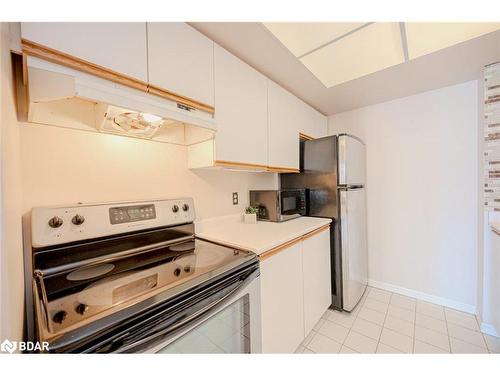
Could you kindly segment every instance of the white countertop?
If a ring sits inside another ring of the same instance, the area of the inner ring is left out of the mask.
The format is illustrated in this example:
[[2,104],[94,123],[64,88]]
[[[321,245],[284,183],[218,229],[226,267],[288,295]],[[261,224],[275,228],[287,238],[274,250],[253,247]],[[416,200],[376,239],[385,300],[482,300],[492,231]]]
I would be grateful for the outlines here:
[[254,252],[259,255],[273,248],[303,235],[330,223],[333,220],[324,218],[302,217],[279,223],[259,221],[255,224],[245,224],[242,219],[242,215],[232,215],[196,221],[196,233],[197,237],[229,246],[236,247]]

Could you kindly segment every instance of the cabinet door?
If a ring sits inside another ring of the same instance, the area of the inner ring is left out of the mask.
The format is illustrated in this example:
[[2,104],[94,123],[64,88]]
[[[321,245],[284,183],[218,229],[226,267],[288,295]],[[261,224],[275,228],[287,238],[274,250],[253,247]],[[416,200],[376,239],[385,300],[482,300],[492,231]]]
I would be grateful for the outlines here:
[[302,249],[303,271],[304,307],[304,323],[305,335],[307,335],[332,303],[331,285],[330,250],[330,230],[325,230],[308,238],[303,241]]
[[21,23],[21,37],[31,41],[87,61],[139,80],[147,82],[147,59],[146,36],[146,23],[128,23],[124,22],[102,23],[73,22],[69,23]]
[[299,169],[299,134],[303,117],[303,113],[300,100],[272,81],[269,81],[269,166],[280,168],[284,168]]
[[213,53],[214,43],[209,39],[186,23],[162,22],[160,23],[148,23],[147,33],[148,37],[148,48],[149,82],[151,84],[178,94],[212,106],[214,105],[214,60]]
[[215,116],[217,124],[216,145],[216,159],[220,161],[226,161],[250,164],[267,165],[267,79],[252,68],[219,46],[215,44]]
[[301,125],[300,131],[305,134],[314,138],[319,138],[327,136],[327,117],[323,115],[319,112],[305,103],[304,104],[304,117],[305,119]]
[[293,353],[304,338],[304,326],[302,265],[301,242],[300,242],[268,258],[261,262],[261,297],[262,319],[262,345],[263,353]]

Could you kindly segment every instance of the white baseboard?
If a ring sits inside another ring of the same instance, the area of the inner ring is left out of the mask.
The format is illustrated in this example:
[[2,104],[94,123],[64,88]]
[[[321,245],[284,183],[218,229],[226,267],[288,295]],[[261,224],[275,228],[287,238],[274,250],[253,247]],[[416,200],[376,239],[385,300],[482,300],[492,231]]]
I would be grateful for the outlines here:
[[484,322],[480,324],[481,333],[482,332],[491,336],[500,337],[499,333],[497,331],[493,325],[486,323],[485,324]]
[[406,288],[391,284],[371,279],[368,281],[368,285],[377,288],[404,295],[410,297],[419,299],[428,302],[440,305],[457,310],[472,314],[476,314],[477,311],[475,306],[433,295]]

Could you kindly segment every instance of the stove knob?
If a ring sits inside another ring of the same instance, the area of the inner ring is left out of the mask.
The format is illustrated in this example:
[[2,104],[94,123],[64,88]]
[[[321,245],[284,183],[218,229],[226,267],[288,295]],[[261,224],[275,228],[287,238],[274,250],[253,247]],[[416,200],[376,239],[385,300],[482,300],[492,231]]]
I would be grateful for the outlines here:
[[67,316],[67,312],[63,310],[60,310],[53,315],[52,320],[56,323],[60,324],[64,321]]
[[82,303],[77,306],[76,306],[75,310],[78,314],[83,315],[85,314],[88,309],[88,305]]
[[183,211],[188,211],[189,209],[189,205],[185,203],[182,207]]
[[191,267],[190,265],[186,265],[184,268],[184,270],[187,274],[188,273],[191,271]]
[[76,214],[72,219],[72,223],[75,225],[79,225],[83,224],[85,220],[84,216],[80,215],[81,214]]
[[174,271],[174,275],[177,277],[180,275],[181,271],[181,269],[180,268],[176,268]]
[[172,211],[175,213],[176,213],[180,210],[179,209],[178,205],[173,205],[172,207]]
[[52,228],[57,228],[63,225],[63,221],[60,217],[56,216],[54,216],[49,220],[48,225]]

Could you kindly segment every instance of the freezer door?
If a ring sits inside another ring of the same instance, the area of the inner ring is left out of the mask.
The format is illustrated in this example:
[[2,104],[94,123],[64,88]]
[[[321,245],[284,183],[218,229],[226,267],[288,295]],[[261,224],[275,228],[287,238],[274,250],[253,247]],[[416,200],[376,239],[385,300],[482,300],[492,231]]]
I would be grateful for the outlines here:
[[366,175],[366,171],[365,166],[366,162],[365,149],[365,145],[358,138],[348,135],[340,135],[338,138],[338,158],[339,180],[339,185],[353,186],[354,185],[365,185]]
[[340,220],[341,234],[342,273],[343,309],[347,311],[351,311],[359,301],[366,289],[368,278],[367,239],[366,217],[365,192],[364,188],[348,189],[340,190],[340,210],[341,216]]

